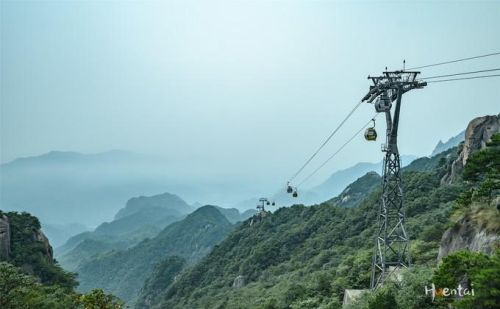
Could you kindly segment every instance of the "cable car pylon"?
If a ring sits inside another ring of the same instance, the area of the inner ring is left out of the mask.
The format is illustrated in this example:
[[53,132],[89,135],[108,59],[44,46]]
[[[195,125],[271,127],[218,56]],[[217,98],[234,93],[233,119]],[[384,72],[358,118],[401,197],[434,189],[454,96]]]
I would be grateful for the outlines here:
[[[378,225],[372,261],[371,289],[377,289],[389,278],[394,276],[401,269],[409,267],[411,263],[409,238],[405,228],[405,214],[403,206],[403,193],[401,183],[400,158],[397,141],[402,95],[410,90],[423,88],[428,83],[415,79],[420,72],[414,71],[386,71],[380,77],[368,77],[373,83],[369,91],[361,101],[374,104],[377,113],[385,113],[387,126],[386,137],[386,142],[382,149],[385,154],[383,165],[383,191],[377,219]],[[367,140],[374,140],[372,135],[365,135]],[[390,112],[395,101],[395,108],[393,114]]]
[[265,206],[271,206],[269,205],[275,206],[275,202],[274,201],[272,202],[268,200],[270,199],[264,198],[260,198],[259,200],[259,204],[257,204],[258,215],[261,217],[265,217],[266,213]]

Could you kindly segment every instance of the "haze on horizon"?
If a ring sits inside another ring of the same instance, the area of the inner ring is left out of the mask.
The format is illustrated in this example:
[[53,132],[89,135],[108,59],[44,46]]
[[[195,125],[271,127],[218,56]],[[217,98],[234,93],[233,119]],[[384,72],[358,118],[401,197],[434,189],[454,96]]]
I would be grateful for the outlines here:
[[[5,163],[19,157],[38,155],[54,150],[94,153],[117,149],[163,156],[175,166],[172,177],[188,175],[229,183],[233,177],[264,187],[279,187],[296,170],[368,90],[367,74],[378,74],[385,68],[400,69],[404,58],[409,67],[500,51],[498,35],[500,6],[493,2],[393,2],[229,1],[150,1],[146,2],[92,1],[47,2],[43,1],[1,1],[0,162]],[[479,80],[434,84],[405,96],[400,131],[400,148],[402,153],[421,156],[429,154],[439,139],[446,140],[463,130],[470,119],[487,114],[498,114],[499,79]],[[374,162],[381,161],[380,142],[368,143],[360,136],[311,181],[316,184],[333,172],[361,161]],[[374,114],[373,106],[367,104],[362,106],[311,167],[315,167],[332,153]],[[422,70],[422,76],[498,67],[500,56]],[[386,129],[380,117],[377,126],[380,133]]]

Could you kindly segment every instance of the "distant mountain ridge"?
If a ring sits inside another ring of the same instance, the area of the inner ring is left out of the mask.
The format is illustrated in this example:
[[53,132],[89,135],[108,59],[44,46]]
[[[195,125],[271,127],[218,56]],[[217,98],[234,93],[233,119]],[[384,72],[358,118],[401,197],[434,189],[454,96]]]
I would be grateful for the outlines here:
[[359,178],[355,181],[349,185],[336,197],[326,202],[339,207],[353,207],[359,204],[359,202],[369,194],[371,194],[375,189],[380,188],[381,183],[382,179],[378,173],[371,171]]
[[[339,194],[350,184],[360,177],[369,172],[375,172],[381,175],[382,169],[382,161],[375,163],[360,162],[351,167],[334,172],[330,177],[321,184],[310,189],[310,191],[315,192],[320,200],[319,202],[325,201]],[[402,155],[401,158],[402,166],[406,166],[418,157],[411,155]]]
[[[340,170],[336,171],[322,183],[320,185],[307,189],[303,189],[299,188],[298,194],[299,194],[298,198],[294,198],[283,190],[275,194],[273,198],[279,206],[289,206],[295,204],[316,204],[328,201],[337,196],[350,184],[356,181],[357,179],[370,172],[381,173],[382,169],[382,161],[375,163],[362,162],[358,163],[353,166]],[[401,157],[402,165],[405,166],[411,163],[411,162],[418,157],[411,155],[402,155]]]
[[163,208],[170,211],[174,215],[181,216],[192,212],[194,208],[186,203],[183,199],[174,194],[166,193],[156,195],[147,197],[145,196],[135,197],[128,200],[125,207],[119,210],[115,216],[115,220],[131,215],[137,212],[142,212],[148,209],[154,209]]
[[64,224],[49,224],[41,222],[42,226],[42,230],[49,239],[51,243],[55,248],[61,246],[71,237],[89,230],[89,228],[81,224],[76,223]]
[[113,221],[100,224],[94,231],[81,233],[70,238],[63,246],[56,248],[56,252],[62,266],[66,269],[72,271],[76,269],[83,263],[99,254],[103,254],[112,250],[121,249],[125,249],[138,243],[144,239],[154,237],[165,227],[174,222],[180,220],[192,211],[192,207],[176,195],[168,193],[164,193],[147,197],[143,196],[129,199],[125,207],[118,212]]
[[26,163],[33,164],[38,164],[44,162],[50,162],[58,164],[61,163],[79,162],[86,161],[100,161],[103,159],[111,160],[124,159],[129,159],[133,158],[140,159],[144,155],[122,150],[113,150],[97,153],[86,154],[73,151],[64,151],[54,150],[43,154],[34,156],[20,157],[8,162],[0,164],[5,167],[9,167]]
[[179,221],[169,225],[154,238],[145,240],[135,246],[125,250],[119,250],[97,257],[78,267],[80,285],[79,289],[84,291],[99,287],[115,294],[127,302],[134,302],[142,286],[157,264],[169,256],[178,256],[190,263],[197,261],[204,256],[232,230],[233,226],[223,214],[214,206],[203,206]]
[[[298,197],[294,198],[289,194],[286,193],[284,188],[271,196],[271,200],[275,201],[277,206],[290,206],[296,204],[301,204],[308,205],[322,203],[330,200],[337,196],[349,185],[354,182],[359,178],[370,172],[381,173],[382,169],[382,161],[375,163],[361,162],[347,168],[333,172],[324,182],[317,186],[305,189],[301,188],[298,189]],[[255,209],[257,203],[258,197],[239,202],[233,206],[239,209]],[[407,166],[418,157],[412,155],[401,155],[402,166]],[[271,207],[269,210],[276,209]]]
[[[93,232],[89,231],[73,236],[62,246],[55,249],[59,262],[66,270],[75,271],[81,266],[114,250],[125,250],[134,246],[147,238],[154,238],[167,226],[184,218],[194,209],[178,196],[170,193],[165,193],[147,197],[143,196],[131,198],[122,209],[118,212],[113,221],[100,224]],[[228,209],[212,205],[231,223],[240,222],[252,216],[257,211],[248,211],[242,214],[236,209]]]
[[444,143],[440,140],[436,146],[435,147],[430,156],[434,156],[442,152],[454,147],[458,146],[459,143],[464,141],[465,137],[465,130],[455,136],[450,138],[445,142]]
[[116,150],[97,154],[84,154],[73,152],[53,151],[39,156],[22,158],[0,165],[0,188],[2,209],[27,211],[34,214],[43,222],[50,224],[60,224],[64,222],[76,222],[89,226],[94,226],[105,220],[112,218],[130,196],[136,196],[168,191],[165,185],[169,183],[163,171],[168,169],[167,162],[157,157]]
[[217,206],[213,206],[216,207],[219,211],[219,212],[227,218],[233,224],[238,222],[243,221],[253,216],[253,215],[258,212],[254,209],[250,209],[245,211],[241,213],[238,209],[234,208],[225,208]]
[[[148,196],[162,192],[174,192],[190,202],[199,201],[205,205],[209,201],[216,201],[225,204],[234,197],[220,189],[220,183],[198,176],[193,176],[190,171],[180,175],[179,167],[166,157],[116,150],[93,154],[86,154],[68,151],[52,151],[42,155],[20,158],[0,165],[0,204],[3,210],[27,211],[35,215],[46,225],[59,225],[63,223],[76,222],[92,228],[104,221],[110,221],[130,197],[144,195]],[[232,188],[241,187],[237,182],[226,183],[225,190],[233,192]],[[63,242],[67,239],[63,238],[55,243]],[[197,208],[193,206],[186,214]],[[238,195],[243,193],[233,193]]]

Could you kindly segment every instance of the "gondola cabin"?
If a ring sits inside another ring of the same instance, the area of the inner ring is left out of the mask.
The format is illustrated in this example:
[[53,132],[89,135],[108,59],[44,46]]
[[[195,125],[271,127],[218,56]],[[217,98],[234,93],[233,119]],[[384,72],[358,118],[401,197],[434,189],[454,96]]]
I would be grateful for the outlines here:
[[368,141],[376,141],[377,137],[377,133],[375,129],[376,128],[367,128],[364,134],[365,139]]

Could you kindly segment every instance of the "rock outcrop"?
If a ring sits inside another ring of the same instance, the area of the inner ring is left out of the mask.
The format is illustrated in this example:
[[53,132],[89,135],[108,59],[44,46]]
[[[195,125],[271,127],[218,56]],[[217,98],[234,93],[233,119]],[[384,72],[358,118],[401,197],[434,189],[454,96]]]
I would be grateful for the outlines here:
[[448,141],[444,142],[440,140],[436,146],[431,154],[431,158],[432,157],[451,148],[458,146],[460,143],[464,141],[465,135],[465,130],[453,137],[451,137]]
[[243,276],[241,274],[234,279],[232,287],[236,289],[238,289],[242,288],[245,284],[245,280]]
[[49,242],[48,238],[45,235],[41,230],[39,230],[33,235],[34,241],[43,243],[44,253],[44,255],[49,263],[53,264],[54,259],[53,256],[53,249]]
[[8,218],[4,215],[0,215],[0,261],[8,259],[10,252],[10,226]]
[[[442,237],[438,255],[438,261],[452,253],[461,250],[468,250],[490,254],[499,246],[500,240],[500,228],[497,222],[500,222],[499,212],[497,208],[478,205],[471,205],[464,215],[458,220],[453,227],[446,230]],[[448,184],[460,179],[462,171],[468,160],[473,153],[485,148],[487,143],[493,135],[500,132],[500,115],[494,115],[475,118],[469,123],[465,132],[465,141],[459,146],[458,157],[451,164],[449,171],[441,178],[441,184]]]
[[500,238],[498,228],[496,225],[493,229],[483,222],[482,223],[480,218],[487,218],[487,220],[493,222],[499,219],[499,215],[497,209],[483,209],[483,210],[465,215],[455,224],[455,226],[445,231],[442,237],[438,255],[438,261],[452,253],[461,250],[468,250],[478,252],[482,252],[486,254],[491,254],[500,243]]
[[[4,214],[0,214],[0,260],[8,260],[11,256],[11,224],[8,217]],[[48,238],[44,234],[40,229],[36,230],[36,228],[31,235],[26,239],[26,243],[37,243],[41,244],[40,248],[43,255],[48,263],[53,264],[54,260],[53,255],[53,249],[49,242]],[[31,265],[26,265],[27,270],[31,269]]]
[[479,150],[483,149],[493,134],[500,132],[500,114],[498,115],[486,116],[475,118],[469,123],[465,132],[465,137],[464,142],[460,148],[458,158],[452,163],[450,171],[444,175],[440,182],[443,184],[448,184],[454,182],[460,177],[460,173],[463,169],[470,155]]

